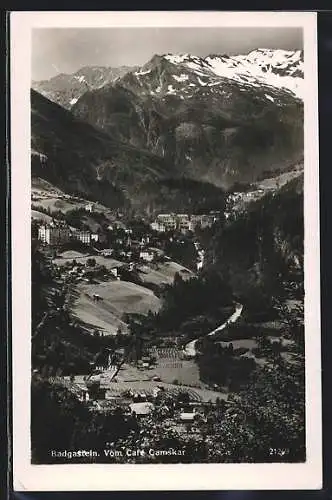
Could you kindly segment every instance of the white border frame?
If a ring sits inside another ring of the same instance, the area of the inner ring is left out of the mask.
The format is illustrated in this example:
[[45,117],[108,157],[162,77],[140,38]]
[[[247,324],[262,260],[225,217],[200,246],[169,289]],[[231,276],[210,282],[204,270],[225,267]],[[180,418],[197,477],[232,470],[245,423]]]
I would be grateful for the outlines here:
[[[322,485],[321,373],[320,330],[320,282],[319,215],[317,43],[316,36],[316,14],[311,12],[152,12],[12,12],[10,16],[11,121],[12,241],[12,312],[13,400],[13,469],[14,487],[15,491],[154,490],[195,490],[320,489]],[[302,27],[304,35],[305,96],[304,103],[305,125],[305,178],[304,182],[305,242],[305,269],[306,417],[307,461],[302,464],[241,464],[115,465],[102,464],[88,465],[30,465],[30,328],[31,322],[30,299],[30,209],[30,93],[31,71],[31,32],[34,27],[115,27],[174,27],[178,26],[205,27],[233,26],[240,27]]]

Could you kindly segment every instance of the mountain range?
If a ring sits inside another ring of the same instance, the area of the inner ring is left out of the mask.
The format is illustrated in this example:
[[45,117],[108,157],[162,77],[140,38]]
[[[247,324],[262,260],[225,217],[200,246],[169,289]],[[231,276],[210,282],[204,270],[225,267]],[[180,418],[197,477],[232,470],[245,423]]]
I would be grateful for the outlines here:
[[[126,202],[155,209],[169,206],[170,199],[178,201],[183,208],[197,198],[198,186],[213,192],[213,196],[237,182],[252,182],[266,173],[287,170],[303,159],[303,103],[301,98],[303,81],[303,53],[299,51],[257,49],[244,56],[212,55],[202,58],[186,54],[156,55],[142,67],[132,69],[122,68],[124,74],[93,68],[84,68],[71,77],[76,82],[69,95],[68,79],[60,75],[52,79],[53,90],[52,99],[70,108],[65,110],[32,91],[32,133],[35,156],[34,164],[39,176],[46,172],[40,160],[44,154],[52,167],[47,166],[48,180],[65,188],[93,191],[95,196],[100,197],[100,182],[110,183]],[[47,96],[47,85],[39,81],[39,91]],[[58,83],[66,79],[65,89]],[[165,181],[167,185],[164,202],[161,193],[165,193]],[[180,200],[186,190],[185,202]],[[196,195],[191,198],[192,188]]]
[[108,83],[112,83],[123,76],[128,72],[136,68],[125,66],[121,66],[117,68],[98,66],[86,66],[71,74],[61,73],[47,80],[35,81],[32,82],[32,88],[40,93],[50,100],[59,104],[69,110],[86,91],[99,88]]
[[[218,77],[230,78],[246,85],[258,86],[262,84],[291,91],[296,97],[303,98],[303,51],[294,51],[263,49],[255,49],[248,54],[235,56],[223,55],[212,55],[202,58],[187,54],[166,54],[158,57],[172,63],[174,67],[181,67],[185,72],[181,75],[173,75],[176,83],[186,83],[188,79],[187,70],[194,73],[201,78],[196,79],[196,84],[212,86],[218,84]],[[129,72],[133,72],[139,80],[150,71],[149,63],[142,67],[121,66],[116,68],[101,66],[86,66],[71,74],[61,73],[47,80],[33,81],[31,86],[46,97],[68,109],[75,104],[80,97],[88,90],[100,88],[107,84],[112,83],[120,79]],[[164,89],[168,93],[176,93],[180,85],[171,85],[171,88]],[[163,91],[162,84],[151,90],[154,94]],[[192,89],[185,88],[184,94]]]
[[31,154],[32,178],[42,178],[65,192],[101,202],[111,208],[118,208],[155,211],[165,209],[176,211],[192,209],[207,204],[211,208],[223,208],[224,194],[222,190],[211,184],[188,179],[177,173],[173,167],[162,158],[150,152],[116,140],[100,130],[77,118],[69,111],[50,101],[35,91],[31,90]]
[[[130,72],[136,79],[138,86],[147,86],[150,93],[155,94],[174,94],[187,97],[193,94],[200,87],[213,87],[222,85],[223,79],[234,80],[243,86],[242,91],[245,91],[248,86],[257,87],[265,86],[266,91],[278,89],[289,91],[298,98],[302,98],[303,72],[303,52],[265,49],[258,49],[246,55],[231,56],[225,55],[210,55],[204,58],[199,57],[189,54],[167,54],[153,57],[149,62],[137,71]],[[170,82],[166,82],[163,78],[151,85],[150,77],[159,63],[161,70],[168,70],[171,76]],[[266,99],[273,100],[273,96],[265,95]]]

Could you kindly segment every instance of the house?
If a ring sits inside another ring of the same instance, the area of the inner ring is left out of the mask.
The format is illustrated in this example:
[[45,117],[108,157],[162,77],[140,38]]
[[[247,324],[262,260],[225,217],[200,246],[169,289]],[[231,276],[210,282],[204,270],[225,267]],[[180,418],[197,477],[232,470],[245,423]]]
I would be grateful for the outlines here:
[[114,250],[110,248],[108,249],[104,249],[101,251],[101,255],[105,257],[109,257],[113,254]]
[[166,227],[165,224],[162,223],[157,221],[155,221],[150,224],[151,229],[158,232],[164,232],[166,231]]
[[86,388],[81,387],[81,389],[79,393],[78,392],[78,397],[79,401],[84,402],[88,402],[90,399],[90,397],[88,389]]
[[185,221],[181,223],[180,223],[178,228],[182,233],[186,233],[190,231],[194,231],[195,227],[191,220],[187,220],[189,221]]
[[94,204],[92,203],[90,203],[85,206],[85,210],[91,213],[92,213],[94,208]]
[[103,298],[98,294],[94,293],[92,296],[93,301],[98,302],[103,300]]
[[120,405],[123,403],[123,399],[124,399],[122,395],[114,395],[113,391],[108,389],[107,391],[106,389],[105,398],[106,400],[111,401],[115,404]]
[[176,217],[178,224],[183,223],[185,223],[189,221],[189,215],[187,214],[176,214]]
[[145,416],[149,414],[150,414],[154,407],[153,403],[149,402],[140,402],[136,403],[133,403],[129,405],[131,412],[136,414],[138,416]]
[[201,228],[203,229],[207,227],[211,227],[216,220],[217,220],[215,216],[211,215],[202,215],[201,218]]
[[201,223],[201,217],[202,216],[193,214],[194,215],[191,215],[190,219],[192,230],[194,230],[198,227],[200,227]]
[[113,276],[117,278],[118,276],[118,267],[112,267],[111,269],[110,267],[110,272]]
[[152,393],[153,398],[157,398],[158,395],[161,391],[162,390],[158,387],[154,387]]
[[177,229],[183,233],[185,233],[189,231],[192,231],[194,226],[188,214],[177,214],[176,218],[177,220]]
[[156,219],[156,222],[163,224],[165,226],[165,230],[168,231],[175,230],[177,227],[177,219],[175,214],[159,214]]
[[198,215],[191,215],[184,213],[177,214],[172,213],[168,214],[161,214],[157,215],[156,219],[150,225],[151,228],[156,231],[161,232],[177,230],[183,233],[190,231],[194,231],[196,227],[204,228],[209,227],[218,219],[218,213],[214,213]]
[[141,250],[139,254],[139,258],[145,261],[146,262],[151,262],[154,260],[155,256],[155,252],[151,250],[145,249],[143,250]]
[[128,266],[128,270],[131,272],[134,271],[135,267],[135,266],[134,262],[129,262]]
[[182,412],[179,417],[180,422],[185,423],[193,423],[197,417],[197,414],[194,412]]
[[51,245],[60,245],[69,241],[71,237],[71,232],[69,227],[65,224],[59,223],[55,223],[51,222],[51,223],[39,226],[38,231],[38,239],[44,243]]
[[198,252],[197,269],[198,271],[203,268],[205,256],[205,251],[203,250],[199,250]]
[[90,231],[86,230],[80,230],[75,233],[76,240],[77,239],[83,243],[89,245],[90,245],[91,241],[91,235]]
[[107,368],[108,367],[102,364],[96,364],[95,367],[96,370],[99,371],[105,371]]
[[114,265],[109,269],[112,275],[118,279],[120,279],[121,270],[125,268],[125,266],[121,264],[117,264],[119,265]]
[[114,353],[113,360],[114,363],[121,362],[123,360],[125,353],[125,352],[124,348],[118,348],[120,349],[116,349]]
[[132,239],[129,246],[134,249],[140,249],[141,247],[141,242],[139,241],[140,240]]

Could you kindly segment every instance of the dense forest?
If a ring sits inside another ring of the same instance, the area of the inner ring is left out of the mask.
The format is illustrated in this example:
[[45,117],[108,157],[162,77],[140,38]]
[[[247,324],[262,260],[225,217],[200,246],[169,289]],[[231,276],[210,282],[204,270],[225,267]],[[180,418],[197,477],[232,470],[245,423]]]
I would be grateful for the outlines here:
[[238,295],[246,304],[246,308],[256,312],[258,308],[267,310],[271,309],[274,296],[280,299],[289,297],[289,287],[293,287],[293,292],[299,299],[303,298],[303,237],[304,233],[303,210],[303,176],[299,176],[276,192],[267,193],[263,198],[250,204],[246,212],[238,216],[235,220],[219,228],[214,234],[210,234],[211,238],[206,255],[207,265],[222,275],[232,288],[234,293]]
[[233,295],[230,287],[217,273],[207,272],[198,277],[189,279],[185,281],[177,274],[172,285],[166,286],[163,295],[163,306],[159,314],[157,319],[159,327],[168,330],[178,329],[182,325],[182,331],[195,331],[195,321],[199,330],[202,326],[201,318],[204,317],[207,328],[209,329],[210,324],[218,324],[226,317],[232,304]]

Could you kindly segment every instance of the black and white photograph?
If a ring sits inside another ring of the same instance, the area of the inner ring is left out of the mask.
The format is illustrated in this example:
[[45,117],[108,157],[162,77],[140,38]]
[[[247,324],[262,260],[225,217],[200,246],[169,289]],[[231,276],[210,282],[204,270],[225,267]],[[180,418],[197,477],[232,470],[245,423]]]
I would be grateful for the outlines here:
[[[31,281],[22,279],[17,288],[29,288],[28,318],[22,331],[16,335],[17,353],[25,349],[29,367],[24,377],[29,395],[28,428],[29,465],[75,468],[79,466],[111,466],[114,476],[122,465],[138,465],[152,475],[151,465],[174,465],[307,464],[320,441],[312,448],[313,416],[307,412],[308,391],[316,390],[316,408],[319,416],[319,381],[313,381],[319,367],[319,264],[317,213],[318,160],[315,156],[315,84],[315,67],[304,63],[308,54],[312,61],[313,47],[305,43],[305,28],[299,23],[284,22],[290,14],[275,22],[243,22],[248,13],[238,14],[242,22],[211,24],[164,22],[160,12],[160,23],[90,25],[70,23],[31,27],[29,79],[28,159],[18,166],[30,183],[24,197],[29,199],[24,236],[29,238],[24,252]],[[13,313],[19,315],[23,303],[19,301]],[[313,153],[307,146],[313,140]]]

